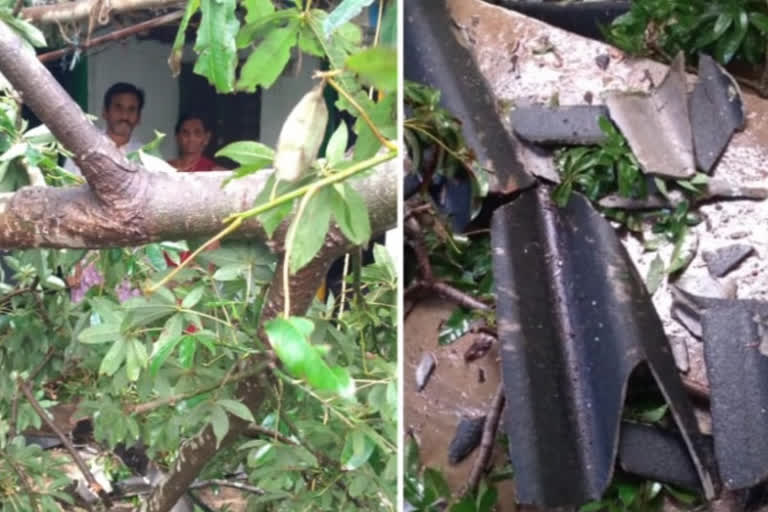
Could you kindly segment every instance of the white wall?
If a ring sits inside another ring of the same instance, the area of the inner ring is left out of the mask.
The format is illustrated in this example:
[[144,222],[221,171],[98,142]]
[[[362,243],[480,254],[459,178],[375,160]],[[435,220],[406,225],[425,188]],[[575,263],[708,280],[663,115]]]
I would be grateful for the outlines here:
[[314,71],[318,68],[319,60],[315,58],[303,55],[301,67],[297,76],[290,71],[295,70],[294,61],[290,62],[285,73],[279,78],[271,88],[262,92],[261,120],[260,133],[261,142],[273,148],[276,144],[282,124],[292,109],[302,96],[310,90],[316,82],[312,78]]
[[173,131],[178,114],[179,93],[177,80],[172,77],[167,62],[171,46],[154,41],[148,40],[139,41],[132,37],[127,42],[110,45],[102,51],[88,57],[88,112],[101,118],[104,92],[115,82],[129,82],[145,90],[145,103],[140,123],[133,134],[144,142],[150,142],[154,137],[154,129],[162,132],[167,135],[159,149],[166,158],[175,157],[176,147]]
[[[100,118],[102,110],[104,93],[115,82],[124,81],[132,83],[145,90],[146,99],[141,121],[134,134],[146,143],[153,139],[155,129],[165,133],[166,137],[161,147],[162,154],[167,158],[176,157],[176,146],[173,131],[178,114],[179,92],[178,81],[172,77],[167,64],[170,46],[156,41],[132,39],[125,43],[111,45],[101,52],[88,56],[88,111]],[[319,59],[304,55],[299,72],[295,73],[295,62],[289,63],[286,71],[271,88],[262,92],[260,141],[274,148],[283,122],[299,99],[317,82],[311,78],[319,63]],[[184,60],[191,60],[192,52],[186,47]]]

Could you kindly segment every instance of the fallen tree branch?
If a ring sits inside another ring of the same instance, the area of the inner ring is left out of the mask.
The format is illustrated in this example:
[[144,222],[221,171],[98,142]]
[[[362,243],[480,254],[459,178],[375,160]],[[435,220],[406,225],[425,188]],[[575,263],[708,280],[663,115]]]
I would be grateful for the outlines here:
[[55,60],[73,52],[77,50],[84,50],[102,45],[109,42],[123,39],[142,31],[151,29],[171,23],[182,18],[184,11],[176,11],[127,27],[113,31],[108,34],[93,38],[83,44],[75,46],[70,46],[38,55],[39,62],[47,62]]
[[503,382],[500,382],[492,400],[490,408],[486,418],[480,446],[471,471],[466,484],[461,492],[461,496],[474,491],[477,487],[482,476],[485,472],[492,455],[498,424],[505,401]]
[[[166,478],[153,492],[148,501],[147,512],[166,512],[178,501],[207,463],[219,449],[212,428],[209,424],[197,435],[182,444],[176,461],[172,466]],[[290,277],[289,286],[291,297],[291,314],[298,315],[304,314],[309,307],[320,284],[334,260],[349,250],[350,245],[337,228],[332,228],[321,250],[309,264]],[[270,371],[265,371],[241,381],[236,392],[236,398],[243,402],[255,415],[266,397],[266,393],[269,388],[267,380]],[[268,320],[281,315],[283,310],[282,261],[276,270],[266,298],[262,314],[262,324]],[[240,418],[229,414],[230,430],[221,442],[220,447],[227,447],[248,430],[249,424]],[[393,194],[390,199],[396,198],[396,185],[395,191],[379,190],[384,197]],[[267,344],[263,330],[260,338]],[[252,364],[251,360],[245,360],[244,365]]]
[[[72,2],[65,2],[47,5],[24,8],[21,12],[23,18],[37,24],[63,23],[83,20],[89,17],[98,0],[79,0]],[[168,7],[185,4],[180,0],[110,0],[110,11],[116,13]]]
[[90,490],[97,494],[108,509],[112,507],[112,503],[111,499],[104,489],[100,486],[87,466],[74,447],[69,439],[49,417],[34,397],[26,382],[19,377],[17,380],[17,385],[41,420],[55,433],[71,456],[73,460],[78,467],[88,483]]

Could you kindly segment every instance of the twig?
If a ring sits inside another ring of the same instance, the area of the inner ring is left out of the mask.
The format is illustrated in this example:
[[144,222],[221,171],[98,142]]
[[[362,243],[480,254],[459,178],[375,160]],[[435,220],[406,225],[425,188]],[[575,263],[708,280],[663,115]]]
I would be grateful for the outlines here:
[[173,405],[178,402],[215,390],[226,384],[237,382],[255,375],[263,371],[263,365],[249,371],[241,373],[232,377],[226,378],[210,386],[197,390],[161,398],[148,402],[124,407],[126,414],[143,414],[167,405]]
[[415,253],[420,274],[422,279],[427,282],[433,282],[433,275],[431,265],[423,236],[422,227],[415,218],[411,217],[404,222],[404,227],[408,242]]
[[125,38],[139,32],[172,23],[183,16],[183,11],[176,11],[128,27],[113,31],[108,34],[91,39],[82,45],[72,46],[49,52],[38,55],[38,59],[42,62],[48,62],[57,59],[75,51],[78,49],[83,50],[101,45],[116,40]]
[[300,443],[272,429],[270,429],[254,424],[250,424],[244,432],[245,435],[255,437],[265,436],[274,439],[276,439],[286,444],[298,446]]
[[5,451],[0,451],[0,455],[9,465],[16,474],[17,475],[22,486],[29,497],[30,503],[35,511],[40,511],[41,509],[36,494],[33,490],[24,472],[12,459]]
[[495,394],[492,401],[490,409],[487,415],[478,454],[476,458],[466,485],[461,492],[462,496],[475,490],[490,460],[492,453],[498,425],[505,401],[503,383],[499,383]]
[[211,479],[193,483],[189,488],[192,489],[196,489],[213,486],[229,487],[253,493],[259,495],[263,495],[266,493],[263,489],[247,484],[235,481],[231,481],[222,479]]
[[34,410],[45,424],[55,433],[71,456],[88,483],[91,490],[96,492],[108,509],[112,508],[112,502],[110,498],[103,488],[98,484],[93,475],[68,438],[50,418],[34,397],[26,382],[19,377],[17,380],[17,384],[22,393],[23,393]]
[[23,6],[23,0],[17,0],[11,15],[14,17],[17,17]]
[[408,293],[416,293],[416,290],[431,290],[436,292],[445,298],[454,302],[461,306],[471,309],[475,309],[483,311],[491,311],[491,307],[478,299],[444,282],[436,281],[431,283],[423,282],[417,282]]
[[397,146],[386,138],[379,130],[368,114],[346,90],[331,77],[326,75],[325,77],[329,85],[330,85],[350,103],[360,114],[362,118],[371,130],[375,137],[390,151],[397,151]]
[[[11,414],[9,424],[8,438],[13,439],[16,435],[16,428],[18,413],[18,390],[14,390],[11,408]],[[54,347],[50,347],[42,360],[38,365],[30,374],[27,379],[27,383],[33,381],[44,367],[51,359],[55,352]]]

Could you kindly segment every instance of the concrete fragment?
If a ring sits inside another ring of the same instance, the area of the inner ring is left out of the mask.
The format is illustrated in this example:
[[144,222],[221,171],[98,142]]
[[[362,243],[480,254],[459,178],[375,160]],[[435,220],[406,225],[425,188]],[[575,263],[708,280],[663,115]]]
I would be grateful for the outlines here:
[[735,268],[740,263],[754,252],[754,247],[747,244],[734,244],[712,251],[705,251],[703,256],[712,277],[722,277]]
[[592,145],[604,141],[606,137],[600,128],[598,122],[600,116],[608,117],[608,110],[602,106],[590,106],[586,105],[559,107],[553,108],[541,105],[534,105],[525,107],[518,107],[511,114],[511,120],[514,131],[518,137],[524,140],[540,144]]
[[647,174],[669,177],[675,179],[684,179],[692,177],[695,173],[691,127],[689,119],[686,85],[684,70],[684,60],[682,54],[673,61],[662,83],[649,94],[641,93],[611,92],[606,94],[605,101],[610,113],[611,118],[625,136],[643,171]]
[[699,58],[698,80],[689,101],[690,120],[692,125],[693,143],[697,166],[701,171],[709,173],[713,170],[715,164],[727,146],[734,132],[742,130],[745,125],[745,114],[740,90],[736,81],[715,61],[707,55],[702,54]]

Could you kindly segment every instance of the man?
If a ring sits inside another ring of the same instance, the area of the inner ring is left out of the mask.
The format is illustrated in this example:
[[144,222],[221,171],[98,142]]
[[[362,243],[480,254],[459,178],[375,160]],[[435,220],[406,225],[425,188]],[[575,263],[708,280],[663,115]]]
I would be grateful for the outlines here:
[[[105,94],[102,116],[106,124],[105,133],[125,155],[138,150],[145,144],[132,137],[133,131],[140,121],[142,109],[144,105],[144,91],[129,83],[119,82],[111,86]],[[65,163],[64,169],[73,174],[82,175],[74,160],[68,158]]]

